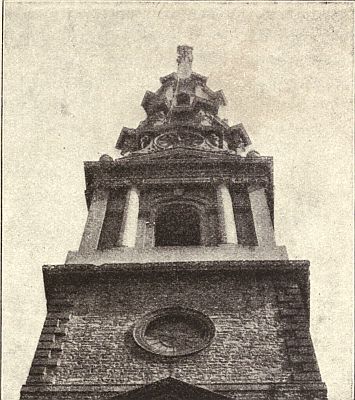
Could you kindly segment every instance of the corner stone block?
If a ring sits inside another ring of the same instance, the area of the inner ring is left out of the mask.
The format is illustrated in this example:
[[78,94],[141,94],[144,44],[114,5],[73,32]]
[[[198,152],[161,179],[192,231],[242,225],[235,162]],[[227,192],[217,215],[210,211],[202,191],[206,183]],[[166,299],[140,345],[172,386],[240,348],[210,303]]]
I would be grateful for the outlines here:
[[106,213],[107,206],[109,195],[109,191],[105,190],[97,190],[94,194],[91,203],[82,239],[80,244],[79,251],[81,253],[89,253],[97,250],[104,220]]
[[269,208],[267,202],[265,190],[264,188],[249,188],[249,196],[252,213],[254,222],[254,226],[257,238],[258,246],[275,246],[275,237]]

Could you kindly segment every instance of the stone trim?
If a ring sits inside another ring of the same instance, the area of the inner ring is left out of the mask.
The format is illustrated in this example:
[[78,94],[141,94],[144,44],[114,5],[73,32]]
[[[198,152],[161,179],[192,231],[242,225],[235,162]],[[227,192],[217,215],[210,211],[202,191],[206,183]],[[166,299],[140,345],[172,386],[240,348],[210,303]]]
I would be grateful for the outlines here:
[[321,377],[315,354],[311,337],[309,330],[309,316],[307,308],[304,303],[299,285],[297,283],[281,281],[282,282],[275,282],[276,289],[279,314],[279,318],[283,325],[283,336],[285,339],[285,344],[290,364],[293,368],[294,372],[292,378],[293,381],[321,381]]
[[33,359],[27,380],[27,384],[54,384],[55,380],[53,372],[56,367],[61,363],[60,359],[64,345],[64,341],[68,331],[66,325],[72,315],[64,310],[69,309],[72,305],[62,299],[49,301],[47,303],[47,315],[41,334],[35,355]]

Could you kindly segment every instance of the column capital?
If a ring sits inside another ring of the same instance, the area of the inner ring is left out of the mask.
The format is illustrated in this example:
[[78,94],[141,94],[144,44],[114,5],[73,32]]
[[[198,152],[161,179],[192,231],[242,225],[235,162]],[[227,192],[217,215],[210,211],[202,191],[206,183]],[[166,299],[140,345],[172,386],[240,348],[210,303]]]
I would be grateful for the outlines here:
[[266,189],[268,183],[266,179],[260,179],[248,185],[247,184],[247,189],[248,193],[251,193],[258,190]]
[[267,186],[269,182],[267,178],[266,177],[262,177],[252,176],[250,177],[232,177],[230,178],[230,182],[233,184],[243,184],[248,186],[259,185],[263,187],[265,187]]
[[106,199],[107,196],[110,191],[110,189],[105,187],[97,186],[99,187],[95,187],[92,192],[92,200],[102,200]]
[[231,182],[231,179],[229,177],[217,176],[216,177],[212,177],[211,176],[210,181],[214,186],[218,186],[222,184],[229,186]]
[[123,181],[126,186],[130,187],[134,187],[138,190],[141,188],[144,183],[144,179],[142,178],[124,178]]

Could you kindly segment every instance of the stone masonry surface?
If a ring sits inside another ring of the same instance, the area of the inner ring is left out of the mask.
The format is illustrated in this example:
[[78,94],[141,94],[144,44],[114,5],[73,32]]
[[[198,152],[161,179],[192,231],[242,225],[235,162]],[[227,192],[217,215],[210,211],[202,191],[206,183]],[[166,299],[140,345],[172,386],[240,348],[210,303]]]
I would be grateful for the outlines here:
[[[185,382],[203,386],[216,384],[261,383],[287,384],[293,390],[285,390],[268,398],[270,390],[237,391],[233,390],[224,394],[237,399],[282,399],[323,399],[316,389],[309,396],[297,386],[321,381],[309,333],[307,312],[298,284],[280,276],[278,280],[266,273],[227,272],[221,273],[174,273],[124,273],[99,281],[86,281],[81,284],[59,285],[47,293],[48,313],[31,370],[27,385],[47,385],[58,388],[68,385],[115,385],[143,385],[171,376]],[[215,338],[208,348],[195,355],[173,359],[165,359],[146,352],[137,346],[132,337],[132,330],[136,321],[145,314],[156,309],[177,305],[199,310],[211,318],[216,328]],[[67,391],[47,393],[43,398],[63,399],[105,399],[113,396],[113,392],[80,394],[69,389]],[[42,398],[39,392],[24,391],[21,399]]]

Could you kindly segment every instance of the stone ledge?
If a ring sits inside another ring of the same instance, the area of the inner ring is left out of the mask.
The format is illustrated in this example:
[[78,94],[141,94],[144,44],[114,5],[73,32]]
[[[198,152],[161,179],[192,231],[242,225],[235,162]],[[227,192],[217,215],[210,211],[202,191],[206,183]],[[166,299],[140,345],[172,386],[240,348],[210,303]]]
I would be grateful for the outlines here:
[[[326,390],[326,385],[322,382],[311,382],[293,383],[274,382],[264,383],[225,383],[218,384],[194,383],[195,385],[211,391],[263,391],[278,390],[283,391],[292,390],[307,391]],[[26,393],[43,392],[41,393],[50,392],[105,392],[120,393],[125,392],[139,388],[145,385],[147,383],[143,383],[140,385],[63,385],[29,385],[27,384],[23,386],[21,392]]]
[[[143,154],[130,157],[124,157],[109,161],[85,161],[84,166],[85,170],[89,169],[96,170],[109,170],[107,171],[118,170],[123,165],[131,166],[140,165],[142,161],[146,164],[152,164],[156,163],[160,166],[162,161],[166,164],[172,165],[172,163],[176,165],[186,164],[186,158],[192,163],[199,163],[203,162],[207,164],[214,164],[217,162],[222,162],[231,163],[234,165],[250,165],[261,164],[269,166],[273,164],[273,157],[269,156],[261,156],[254,158],[241,157],[235,154],[194,149],[187,152],[185,149],[178,148],[174,149],[160,151],[160,155],[164,156],[159,158],[159,152],[157,152],[152,155]],[[193,158],[189,159],[189,154],[197,155],[204,154],[210,155],[212,153],[213,158],[209,157],[198,159]],[[170,154],[181,155],[181,158],[172,159],[166,156]],[[167,127],[163,126],[161,130],[165,131]]]
[[185,246],[173,247],[131,248],[117,247],[112,249],[101,251],[97,250],[89,253],[84,253],[69,251],[66,260],[65,264],[91,264],[95,265],[137,263],[137,261],[145,264],[150,263],[179,262],[196,262],[229,261],[227,262],[249,260],[254,261],[289,260],[285,246],[252,246],[230,245],[220,245],[218,246]]
[[50,367],[54,368],[60,365],[61,363],[60,359],[56,358],[38,358],[36,357],[33,359],[32,366],[38,367],[36,366],[41,366]]

